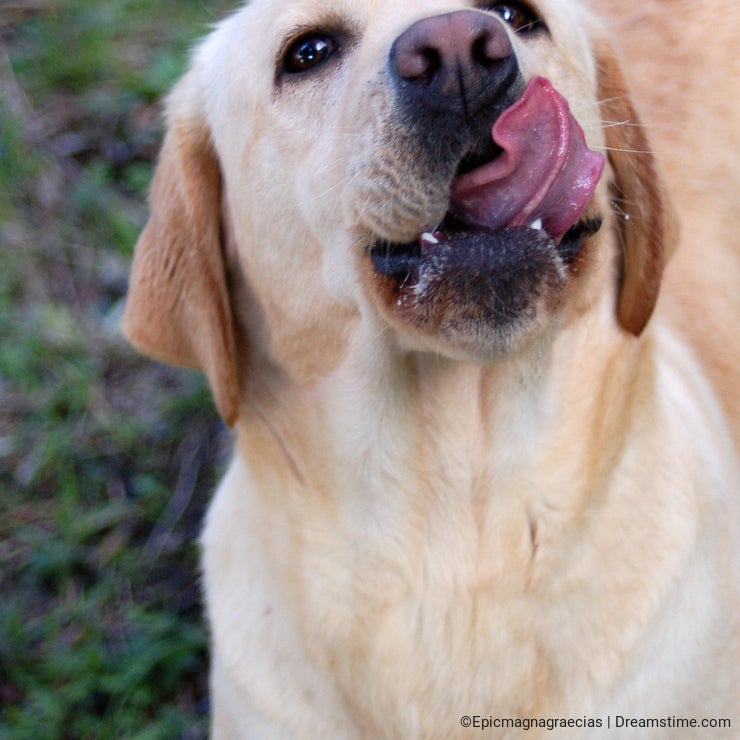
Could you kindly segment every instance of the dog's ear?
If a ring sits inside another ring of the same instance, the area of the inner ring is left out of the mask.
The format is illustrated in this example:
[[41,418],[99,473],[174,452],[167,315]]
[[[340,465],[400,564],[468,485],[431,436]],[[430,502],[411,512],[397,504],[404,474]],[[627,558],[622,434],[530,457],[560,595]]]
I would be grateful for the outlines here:
[[639,336],[649,319],[657,301],[663,271],[668,258],[677,241],[677,225],[672,206],[650,147],[646,131],[637,114],[615,54],[608,44],[602,41],[597,48],[597,83],[601,117],[605,127],[607,153],[615,178],[613,197],[617,211],[623,260],[617,314],[619,322],[624,329]]
[[228,425],[232,426],[238,417],[239,392],[234,325],[227,286],[221,218],[221,174],[206,124],[187,100],[190,90],[182,82],[171,98],[168,128],[152,184],[150,218],[136,245],[123,324],[124,332],[140,351],[157,359],[202,370],[208,378],[218,410]]

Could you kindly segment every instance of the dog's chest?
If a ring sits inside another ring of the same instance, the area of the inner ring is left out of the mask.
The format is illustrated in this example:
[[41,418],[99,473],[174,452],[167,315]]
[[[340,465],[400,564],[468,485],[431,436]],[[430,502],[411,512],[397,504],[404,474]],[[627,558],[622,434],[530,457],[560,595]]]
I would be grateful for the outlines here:
[[568,672],[568,651],[552,643],[555,633],[567,642],[571,637],[565,613],[538,590],[537,538],[541,537],[521,507],[502,508],[493,511],[472,499],[467,507],[429,509],[422,514],[384,517],[373,511],[365,512],[363,526],[355,529],[352,537],[328,534],[328,548],[308,550],[303,565],[305,598],[299,609],[305,644],[311,645],[311,659],[336,681],[353,717],[383,718],[383,727],[372,727],[372,737],[456,737],[462,708],[470,714],[488,714],[493,707],[509,716],[535,716],[562,704],[573,683],[564,686],[563,678]]
[[[625,549],[609,511],[583,528],[560,508],[543,506],[533,495],[518,496],[516,491],[468,484],[465,496],[447,480],[421,501],[400,487],[390,495],[362,495],[347,489],[342,501],[298,488],[269,495],[251,489],[249,472],[237,461],[223,483],[210,510],[204,539],[206,587],[217,662],[230,676],[244,703],[265,716],[280,716],[287,705],[295,713],[291,727],[328,727],[323,737],[422,738],[466,737],[459,723],[461,714],[507,717],[581,716],[599,706],[624,674],[626,661],[647,621],[655,581],[629,565],[632,548]],[[542,483],[530,475],[527,492],[542,490]]]
[[[602,651],[603,642],[626,647],[635,638],[631,628],[614,632],[613,603],[587,584],[609,580],[587,540],[577,544],[564,534],[566,519],[560,509],[544,506],[534,493],[544,488],[530,471],[526,488],[487,479],[453,478],[454,468],[434,476],[439,485],[426,488],[414,479],[393,489],[382,478],[376,491],[345,488],[341,499],[297,488],[270,495],[251,489],[249,471],[235,463],[213,502],[205,535],[205,569],[211,621],[219,659],[253,704],[269,715],[301,697],[300,716],[325,717],[347,729],[343,737],[455,738],[462,732],[459,715],[548,716],[554,711],[578,714],[598,701],[599,686],[608,685],[620,669],[620,650]],[[510,480],[521,479],[521,471],[513,470]],[[411,494],[425,489],[425,497]]]

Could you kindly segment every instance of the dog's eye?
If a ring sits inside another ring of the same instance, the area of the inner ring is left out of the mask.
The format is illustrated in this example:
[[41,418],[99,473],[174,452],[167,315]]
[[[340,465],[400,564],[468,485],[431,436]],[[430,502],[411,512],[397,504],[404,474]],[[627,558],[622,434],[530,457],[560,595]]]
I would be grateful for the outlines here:
[[496,3],[489,5],[487,9],[498,15],[516,32],[520,32],[525,33],[537,30],[544,26],[543,22],[531,9],[524,5],[516,2],[509,3]]
[[285,72],[292,74],[296,74],[309,71],[321,65],[339,50],[339,42],[330,35],[319,32],[309,32],[296,39],[288,45],[282,58],[282,65]]

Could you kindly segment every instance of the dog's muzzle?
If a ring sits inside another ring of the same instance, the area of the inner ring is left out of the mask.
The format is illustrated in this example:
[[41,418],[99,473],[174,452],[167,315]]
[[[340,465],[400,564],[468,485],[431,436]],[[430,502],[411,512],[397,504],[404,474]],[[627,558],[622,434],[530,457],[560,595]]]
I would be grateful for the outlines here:
[[584,237],[600,228],[599,218],[579,220],[601,176],[604,158],[588,148],[582,131],[561,94],[544,78],[533,78],[525,86],[507,29],[495,16],[479,11],[465,10],[427,18],[413,24],[396,39],[389,54],[389,72],[395,97],[394,116],[419,159],[410,163],[415,181],[444,195],[448,205],[442,221],[419,225],[418,237],[407,243],[396,243],[380,235],[370,252],[383,303],[399,322],[418,331],[448,339],[459,348],[468,348],[479,357],[489,357],[516,346],[516,339],[546,323],[545,314],[556,308],[566,283],[568,267],[579,254]]

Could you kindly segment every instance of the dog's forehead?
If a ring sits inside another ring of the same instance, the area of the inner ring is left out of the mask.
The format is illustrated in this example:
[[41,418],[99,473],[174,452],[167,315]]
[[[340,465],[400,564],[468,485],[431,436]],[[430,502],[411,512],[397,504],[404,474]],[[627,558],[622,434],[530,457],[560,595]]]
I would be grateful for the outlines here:
[[[469,0],[406,0],[402,4],[394,0],[301,0],[297,2],[285,0],[250,0],[226,22],[238,24],[254,38],[269,43],[274,43],[275,37],[295,29],[319,27],[323,24],[336,25],[346,24],[356,31],[361,32],[371,25],[375,33],[382,36],[384,31],[395,34],[406,25],[424,17],[483,5]],[[570,28],[580,25],[579,21],[587,11],[582,0],[539,0],[530,4],[533,11],[546,19],[548,25],[567,36]]]

